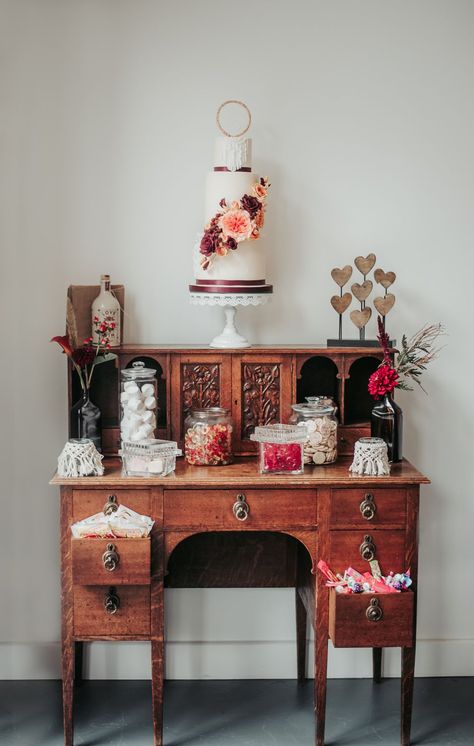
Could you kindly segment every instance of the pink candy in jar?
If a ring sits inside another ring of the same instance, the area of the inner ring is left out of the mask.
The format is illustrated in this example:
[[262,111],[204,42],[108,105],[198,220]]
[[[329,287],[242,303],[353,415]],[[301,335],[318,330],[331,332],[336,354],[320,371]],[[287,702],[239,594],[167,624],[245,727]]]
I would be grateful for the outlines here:
[[232,463],[232,421],[228,410],[220,407],[212,408],[191,410],[185,421],[185,456],[188,463],[192,465],[202,465],[217,466]]
[[257,427],[250,438],[259,443],[259,468],[262,473],[279,473],[298,474],[304,472],[303,448],[306,437],[306,432],[302,432],[302,428],[293,425],[275,424],[266,426]]

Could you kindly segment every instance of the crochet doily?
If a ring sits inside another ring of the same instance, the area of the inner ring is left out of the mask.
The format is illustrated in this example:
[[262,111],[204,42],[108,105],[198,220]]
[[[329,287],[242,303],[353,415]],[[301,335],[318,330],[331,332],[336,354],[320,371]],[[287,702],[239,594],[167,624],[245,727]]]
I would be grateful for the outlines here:
[[368,437],[359,439],[355,444],[354,459],[349,469],[354,474],[372,476],[381,476],[390,474],[390,466],[388,460],[387,449],[387,445],[383,439]]

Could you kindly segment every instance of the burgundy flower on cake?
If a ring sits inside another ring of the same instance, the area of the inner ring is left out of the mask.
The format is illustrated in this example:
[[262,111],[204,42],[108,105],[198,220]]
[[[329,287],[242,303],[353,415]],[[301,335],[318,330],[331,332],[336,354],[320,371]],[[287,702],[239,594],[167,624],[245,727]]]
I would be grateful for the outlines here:
[[261,208],[261,203],[256,197],[245,194],[241,201],[242,208],[247,211],[252,219],[254,219]]

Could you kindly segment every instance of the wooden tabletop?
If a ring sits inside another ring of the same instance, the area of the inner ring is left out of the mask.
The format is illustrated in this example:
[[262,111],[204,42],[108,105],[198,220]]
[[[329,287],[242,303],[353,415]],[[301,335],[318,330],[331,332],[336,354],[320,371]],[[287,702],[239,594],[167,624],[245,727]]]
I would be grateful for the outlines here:
[[332,485],[355,486],[379,485],[384,486],[407,484],[429,484],[431,481],[405,460],[392,466],[390,475],[379,477],[363,477],[350,475],[349,470],[352,458],[339,459],[337,463],[329,466],[306,466],[303,475],[263,475],[258,472],[256,457],[239,458],[232,464],[226,466],[206,467],[190,466],[182,457],[177,459],[176,471],[165,477],[137,477],[123,476],[121,472],[121,461],[117,458],[104,459],[105,474],[99,477],[65,478],[55,475],[49,484],[66,486],[95,487],[139,487],[161,485],[169,487],[262,487],[274,486],[311,487]]

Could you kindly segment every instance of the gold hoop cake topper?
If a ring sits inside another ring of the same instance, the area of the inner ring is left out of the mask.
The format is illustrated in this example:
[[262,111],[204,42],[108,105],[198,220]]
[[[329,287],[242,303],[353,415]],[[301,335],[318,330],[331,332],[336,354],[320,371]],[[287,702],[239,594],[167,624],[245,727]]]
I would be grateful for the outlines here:
[[[252,119],[250,110],[246,104],[239,100],[227,100],[219,106],[217,111],[216,118],[216,122],[219,129],[226,137],[231,137],[238,138],[243,136],[250,128]],[[240,132],[236,134],[232,134],[225,130],[220,121],[220,116],[223,108],[230,104],[235,104],[239,105],[244,108],[247,113],[248,117],[248,122],[246,127]]]

